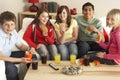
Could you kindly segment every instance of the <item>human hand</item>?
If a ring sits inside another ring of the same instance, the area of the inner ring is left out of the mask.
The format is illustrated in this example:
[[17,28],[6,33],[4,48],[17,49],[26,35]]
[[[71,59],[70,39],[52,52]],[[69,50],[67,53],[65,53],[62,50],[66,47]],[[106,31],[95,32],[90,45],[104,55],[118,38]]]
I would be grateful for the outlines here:
[[38,44],[37,47],[37,49],[45,45],[41,44]]
[[97,33],[98,32],[97,28],[94,27],[96,26],[91,25],[87,27],[86,30],[86,31],[91,32],[93,31]]
[[29,52],[33,54],[35,54],[35,48],[31,47],[28,52]]
[[26,57],[22,58],[21,57],[21,61],[24,63],[31,63],[32,61],[32,59],[28,58],[24,58]]
[[43,36],[48,36],[48,32],[42,32]]
[[104,52],[98,52],[97,55],[98,57],[103,58],[104,54],[107,54]]
[[67,24],[65,23],[60,23],[59,26],[60,26],[60,30],[63,32],[65,32],[67,29]]
[[95,42],[99,44],[102,40],[102,38],[101,34],[97,34],[99,35],[96,35],[95,40]]

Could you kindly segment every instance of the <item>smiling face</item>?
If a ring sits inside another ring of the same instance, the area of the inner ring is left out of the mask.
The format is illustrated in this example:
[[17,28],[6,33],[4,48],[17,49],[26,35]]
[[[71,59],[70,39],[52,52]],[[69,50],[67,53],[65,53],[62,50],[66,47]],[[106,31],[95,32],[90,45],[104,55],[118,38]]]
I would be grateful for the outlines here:
[[115,29],[120,26],[120,10],[118,9],[113,9],[107,14],[106,21],[107,26],[112,27],[114,29]]
[[12,34],[11,33],[15,28],[15,22],[11,21],[12,20],[8,21],[5,20],[1,27],[2,27],[3,31],[7,34],[10,35],[8,34]]
[[111,16],[107,16],[106,21],[107,26],[111,27],[115,26],[115,19]]
[[64,10],[59,14],[59,18],[63,21],[61,22],[65,22],[67,18],[67,13],[66,9],[62,9]]
[[83,10],[82,9],[82,13],[84,16],[85,20],[89,21],[90,20],[92,19],[94,14],[94,10],[93,10],[92,6],[85,6]]
[[49,16],[47,12],[42,12],[44,13],[41,13],[39,17],[40,23],[40,24],[45,25],[46,25],[49,19]]

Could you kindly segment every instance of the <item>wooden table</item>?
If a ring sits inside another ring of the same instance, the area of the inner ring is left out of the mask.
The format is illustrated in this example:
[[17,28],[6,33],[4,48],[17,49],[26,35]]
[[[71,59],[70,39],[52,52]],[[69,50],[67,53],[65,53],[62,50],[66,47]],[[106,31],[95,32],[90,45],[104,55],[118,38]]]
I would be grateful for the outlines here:
[[[80,74],[76,75],[66,75],[62,73],[61,74],[61,70],[56,71],[52,69],[52,68],[47,65],[50,63],[54,63],[54,61],[48,61],[47,64],[41,64],[41,63],[39,60],[38,70],[32,70],[32,69],[31,65],[27,72],[25,77],[24,80],[120,80],[120,66],[116,65],[115,66],[111,65],[113,66],[107,65],[102,65],[98,67],[94,66],[95,67],[85,66],[81,66],[83,70],[84,71]],[[60,69],[65,65],[71,65],[69,61],[60,61],[62,62],[58,65],[56,66]]]

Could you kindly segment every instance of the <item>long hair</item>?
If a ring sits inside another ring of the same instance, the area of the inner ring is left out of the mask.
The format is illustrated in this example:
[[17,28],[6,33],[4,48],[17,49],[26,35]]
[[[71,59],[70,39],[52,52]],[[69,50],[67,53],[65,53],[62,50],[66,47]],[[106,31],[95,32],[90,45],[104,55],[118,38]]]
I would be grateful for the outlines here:
[[[37,12],[37,13],[34,19],[31,23],[32,24],[36,24],[38,27],[40,23],[39,17],[43,12],[47,12],[48,14],[49,17],[49,14],[47,9],[40,8]],[[50,21],[49,19],[46,25],[47,26],[51,25]]]
[[60,15],[64,9],[66,10],[67,14],[67,21],[66,19],[68,26],[69,27],[71,23],[71,15],[69,9],[66,5],[63,5],[59,7],[57,11],[56,19],[56,23],[62,23],[62,21],[59,17],[59,13]]
[[[116,28],[120,26],[120,9],[113,9],[109,11],[107,15],[107,17],[110,16],[115,20],[115,24],[114,28]],[[106,19],[106,21],[107,21],[107,20]],[[108,24],[107,23],[107,25],[108,25]]]

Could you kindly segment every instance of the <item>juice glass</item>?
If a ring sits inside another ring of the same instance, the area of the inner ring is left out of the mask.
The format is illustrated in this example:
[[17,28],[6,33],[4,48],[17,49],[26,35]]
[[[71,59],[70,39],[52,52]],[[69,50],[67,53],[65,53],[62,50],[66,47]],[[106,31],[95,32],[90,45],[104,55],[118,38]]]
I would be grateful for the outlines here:
[[71,64],[75,64],[76,62],[76,55],[74,54],[70,54],[70,60]]
[[28,52],[26,52],[24,56],[25,58],[29,58],[32,59],[32,54]]
[[55,58],[54,56],[55,62],[57,64],[59,64],[61,60],[60,54],[55,54]]

